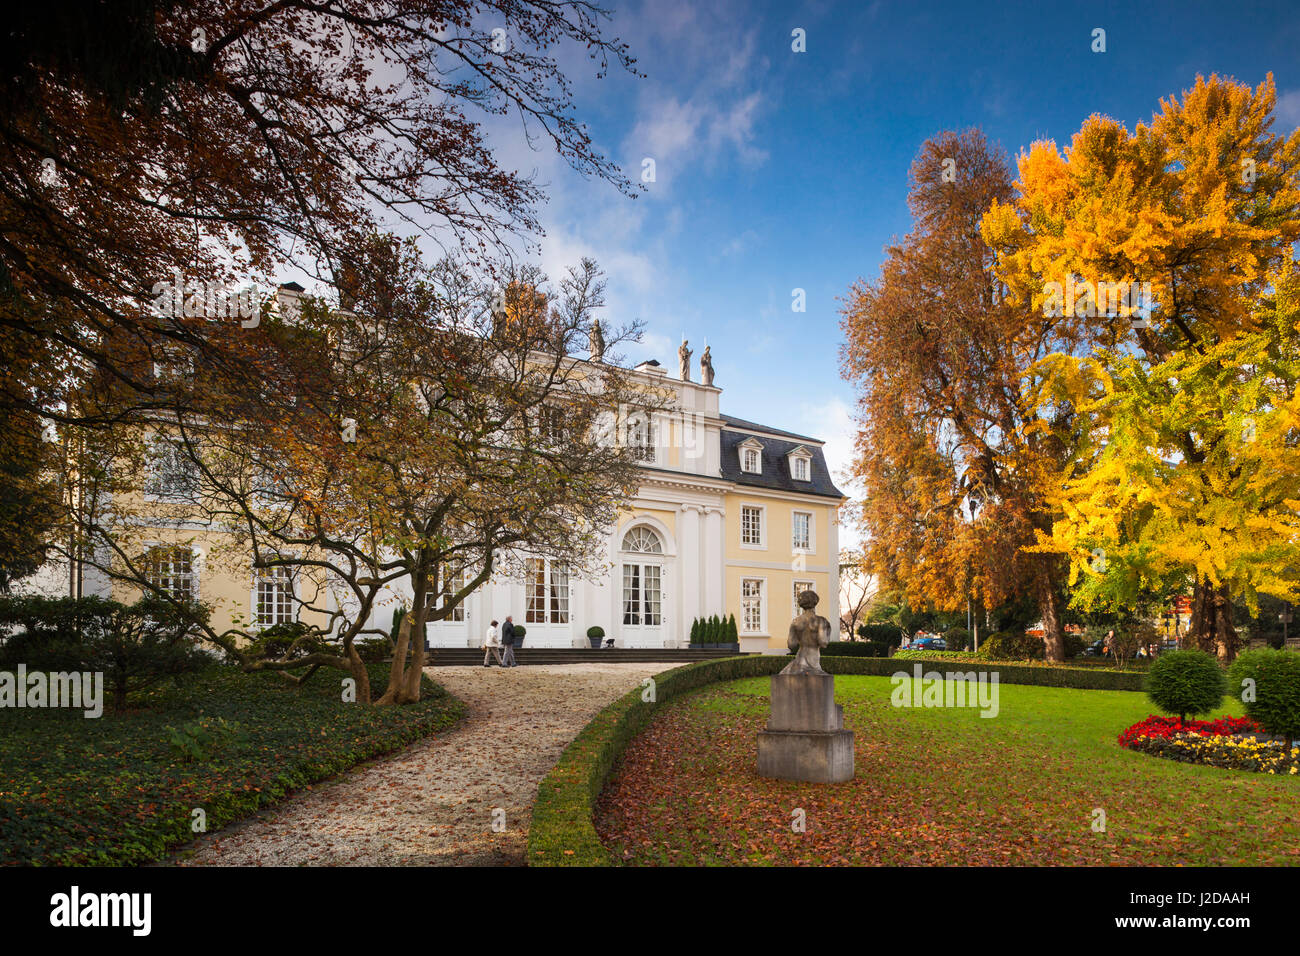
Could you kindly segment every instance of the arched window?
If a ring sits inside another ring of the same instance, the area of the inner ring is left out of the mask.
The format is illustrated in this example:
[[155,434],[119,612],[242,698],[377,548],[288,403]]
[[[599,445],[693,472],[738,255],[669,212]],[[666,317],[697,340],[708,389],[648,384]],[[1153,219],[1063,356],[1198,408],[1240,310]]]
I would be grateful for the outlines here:
[[625,536],[622,543],[622,550],[628,552],[659,554],[663,554],[663,545],[661,540],[652,528],[641,525],[630,529]]

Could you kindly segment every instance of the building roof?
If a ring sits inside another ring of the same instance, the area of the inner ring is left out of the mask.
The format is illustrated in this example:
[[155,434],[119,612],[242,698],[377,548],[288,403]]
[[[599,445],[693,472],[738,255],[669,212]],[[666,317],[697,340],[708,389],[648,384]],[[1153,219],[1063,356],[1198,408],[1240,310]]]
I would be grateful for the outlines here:
[[[834,485],[819,440],[771,428],[722,414],[724,426],[721,432],[721,477],[740,485],[841,499],[847,497]],[[739,446],[753,436],[745,432],[759,432],[758,440],[763,446],[761,453],[761,474],[741,471]],[[810,481],[795,480],[791,473],[788,454],[801,447],[812,457]]]
[[821,444],[820,440],[815,438],[769,427],[722,413],[720,417],[726,426],[778,436],[814,442]]

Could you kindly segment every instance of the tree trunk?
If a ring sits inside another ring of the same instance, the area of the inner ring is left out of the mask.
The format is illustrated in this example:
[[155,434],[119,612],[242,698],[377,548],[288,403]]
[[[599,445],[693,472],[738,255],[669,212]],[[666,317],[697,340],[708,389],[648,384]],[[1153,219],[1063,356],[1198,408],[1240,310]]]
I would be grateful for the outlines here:
[[1202,578],[1194,588],[1191,617],[1187,634],[1187,644],[1198,648],[1217,657],[1220,662],[1229,663],[1234,659],[1241,645],[1241,639],[1234,627],[1232,605],[1226,584],[1215,589],[1207,578]]
[[416,703],[420,700],[421,679],[425,658],[423,631],[424,608],[426,604],[426,594],[437,585],[436,575],[432,578],[426,573],[417,572],[413,577],[413,606],[402,618],[386,691],[375,704],[380,705]]
[[1049,568],[1040,564],[1036,582],[1038,603],[1044,629],[1045,659],[1054,662],[1063,662],[1065,658],[1065,644],[1061,621],[1060,596]]
[[371,692],[368,671],[353,643],[349,644],[347,649],[351,675],[356,683],[356,696],[357,702],[369,706],[371,702]]

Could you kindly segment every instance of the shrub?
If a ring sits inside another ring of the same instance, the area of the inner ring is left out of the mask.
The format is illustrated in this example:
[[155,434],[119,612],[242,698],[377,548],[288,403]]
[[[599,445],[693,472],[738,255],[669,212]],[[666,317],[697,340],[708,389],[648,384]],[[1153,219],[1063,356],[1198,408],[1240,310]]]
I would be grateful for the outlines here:
[[364,663],[380,663],[390,660],[394,652],[394,648],[388,637],[375,637],[356,641],[355,646],[358,653]]
[[1045,655],[1044,643],[1041,639],[1022,633],[1000,631],[991,633],[981,640],[979,654],[986,659],[997,660],[1036,660],[1043,659]]
[[0,599],[0,627],[23,627],[0,646],[0,666],[12,670],[19,662],[34,670],[102,672],[117,711],[125,710],[128,694],[207,667],[215,659],[199,647],[190,634],[196,622],[206,618],[208,610],[199,604],[180,606],[165,599],[149,596],[130,606],[98,597],[72,598],[17,597]]
[[890,648],[896,648],[901,644],[902,636],[901,629],[896,625],[888,623],[872,623],[858,626],[857,635],[864,641],[871,641],[883,643]]
[[1184,722],[1188,714],[1205,713],[1220,705],[1227,691],[1227,679],[1214,657],[1200,650],[1180,650],[1167,652],[1156,659],[1147,672],[1147,693],[1155,705],[1166,712],[1177,715]]
[[738,628],[734,613],[728,616],[727,629],[727,643],[735,644],[739,642]]
[[1065,655],[1067,659],[1074,658],[1082,654],[1088,643],[1080,633],[1064,632],[1064,645]]
[[951,627],[943,635],[949,651],[964,651],[972,648],[972,633],[964,627]]
[[846,657],[888,657],[889,646],[879,641],[834,641],[821,651],[822,655],[826,655]]
[[330,649],[326,637],[317,629],[301,622],[294,622],[274,625],[261,630],[244,650],[249,657],[275,660],[300,658],[317,651]]
[[605,637],[605,632],[603,628],[599,626],[593,626],[588,628],[586,634],[589,639],[600,639]]
[[[1246,652],[1237,657],[1229,669],[1228,676],[1231,692],[1242,699],[1247,714],[1259,723],[1267,733],[1284,737],[1289,740],[1300,739],[1300,654],[1291,651],[1271,649],[1260,649]],[[1246,694],[1244,684],[1248,680],[1253,681],[1253,694]]]
[[700,620],[697,618],[692,621],[689,641],[693,644],[700,643]]

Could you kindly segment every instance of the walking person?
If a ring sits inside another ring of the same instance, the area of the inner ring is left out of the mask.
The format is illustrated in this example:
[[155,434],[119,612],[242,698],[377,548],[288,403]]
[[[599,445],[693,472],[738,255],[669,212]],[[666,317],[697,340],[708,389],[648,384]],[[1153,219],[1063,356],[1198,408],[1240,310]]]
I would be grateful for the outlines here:
[[512,616],[507,615],[501,629],[501,641],[504,651],[502,667],[513,667],[518,666],[515,660],[514,647],[515,636]]
[[501,643],[500,632],[497,620],[493,620],[487,629],[484,641],[484,650],[483,667],[490,667],[490,657],[495,656],[498,666],[502,666]]

